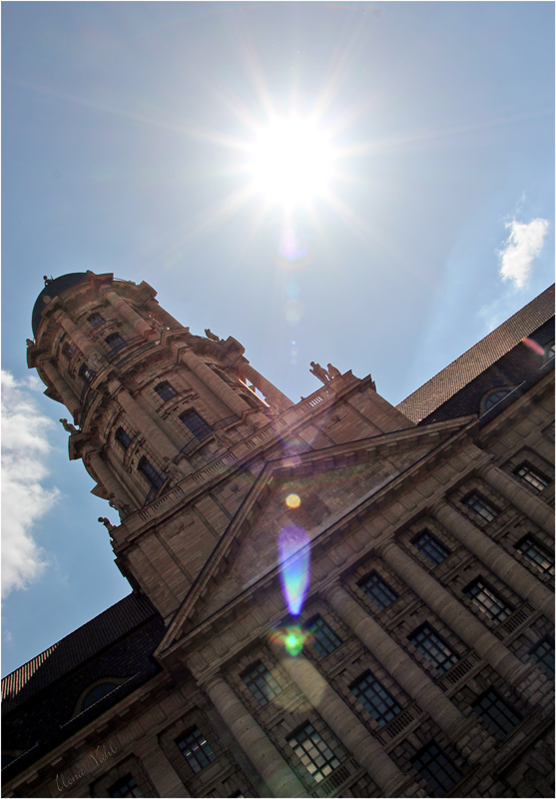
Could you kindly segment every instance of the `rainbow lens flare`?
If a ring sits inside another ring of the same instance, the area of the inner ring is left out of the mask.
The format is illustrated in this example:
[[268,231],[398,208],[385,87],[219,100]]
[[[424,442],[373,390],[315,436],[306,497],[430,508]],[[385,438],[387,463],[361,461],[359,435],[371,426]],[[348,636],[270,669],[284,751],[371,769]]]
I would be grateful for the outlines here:
[[301,653],[305,644],[311,641],[313,637],[311,633],[303,628],[299,625],[289,625],[273,632],[270,637],[271,642],[283,646],[291,657],[295,657]]
[[302,608],[308,589],[310,578],[310,538],[304,529],[296,525],[288,525],[281,530],[278,541],[281,585],[288,609],[294,615],[298,615]]

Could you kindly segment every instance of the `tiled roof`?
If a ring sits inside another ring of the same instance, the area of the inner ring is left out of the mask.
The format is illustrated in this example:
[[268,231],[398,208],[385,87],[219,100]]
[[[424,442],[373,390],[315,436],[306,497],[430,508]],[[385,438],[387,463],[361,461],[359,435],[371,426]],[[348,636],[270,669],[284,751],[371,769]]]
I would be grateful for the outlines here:
[[2,679],[2,691],[3,713],[10,710],[80,665],[148,619],[158,614],[147,597],[132,593],[115,604],[79,628]]
[[471,381],[505,355],[523,339],[542,325],[554,315],[554,284],[542,293],[437,374],[395,407],[416,424],[429,415]]

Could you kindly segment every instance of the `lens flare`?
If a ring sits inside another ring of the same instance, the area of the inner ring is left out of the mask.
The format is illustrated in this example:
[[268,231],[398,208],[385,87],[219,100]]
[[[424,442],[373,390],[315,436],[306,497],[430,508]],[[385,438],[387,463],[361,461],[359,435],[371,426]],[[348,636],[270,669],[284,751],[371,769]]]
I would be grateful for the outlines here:
[[281,530],[278,541],[281,585],[289,612],[296,616],[300,613],[308,590],[310,579],[310,538],[303,528],[295,525],[288,525]]
[[299,507],[301,503],[300,497],[297,494],[293,493],[287,496],[285,502],[288,507],[293,509]]
[[298,300],[294,298],[291,298],[286,301],[285,312],[286,320],[293,325],[298,324],[304,314],[304,305]]
[[301,653],[305,644],[310,643],[314,637],[310,632],[299,625],[288,625],[273,632],[270,637],[271,642],[284,647],[290,656],[295,657]]
[[545,349],[539,343],[532,339],[528,337],[523,337],[522,342],[534,352],[540,355],[545,355]]

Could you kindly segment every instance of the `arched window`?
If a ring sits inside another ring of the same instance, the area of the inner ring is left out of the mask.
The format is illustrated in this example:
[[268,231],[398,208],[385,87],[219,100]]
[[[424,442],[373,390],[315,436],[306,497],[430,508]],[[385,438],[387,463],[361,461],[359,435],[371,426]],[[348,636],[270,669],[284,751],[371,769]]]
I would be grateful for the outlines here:
[[106,337],[105,341],[108,345],[113,351],[119,350],[121,348],[126,344],[124,340],[119,333],[113,333]]
[[115,439],[120,445],[124,450],[128,448],[131,443],[131,436],[120,426],[115,433]]
[[92,313],[87,319],[90,325],[95,329],[101,326],[105,323],[105,319],[98,313]]
[[98,684],[87,693],[82,703],[82,710],[84,710],[114,690],[118,686],[112,682],[104,682],[99,684]]
[[499,402],[511,392],[507,389],[501,389],[493,391],[489,394],[485,401],[485,410],[489,409]]
[[169,382],[164,381],[155,386],[154,390],[160,397],[165,403],[177,395],[177,392]]

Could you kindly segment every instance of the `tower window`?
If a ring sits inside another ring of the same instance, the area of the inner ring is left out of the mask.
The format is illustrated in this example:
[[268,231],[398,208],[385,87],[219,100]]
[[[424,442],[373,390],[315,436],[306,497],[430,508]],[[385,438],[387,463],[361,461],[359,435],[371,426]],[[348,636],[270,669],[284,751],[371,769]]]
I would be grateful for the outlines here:
[[398,597],[395,591],[382,578],[376,571],[373,571],[361,580],[358,584],[361,589],[377,606],[381,611],[393,603]]
[[433,741],[421,750],[411,761],[413,766],[427,783],[433,796],[444,796],[461,778],[461,774]]
[[321,657],[325,657],[340,646],[342,642],[335,634],[332,630],[321,617],[317,615],[307,622],[306,627],[313,637],[312,643],[315,648]]
[[515,545],[517,550],[521,552],[528,561],[539,568],[542,572],[550,575],[554,575],[554,556],[530,535],[528,535]]
[[125,345],[125,341],[124,340],[119,333],[113,333],[106,337],[105,341],[108,345],[113,351],[117,351]]
[[176,744],[191,767],[196,774],[216,759],[216,756],[206,739],[199,729],[196,727],[188,733],[183,735],[176,740]]
[[427,530],[424,530],[411,540],[412,545],[432,563],[436,566],[443,562],[451,553],[438,539]]
[[241,676],[242,680],[262,707],[265,705],[281,692],[281,688],[277,682],[264,665],[260,661],[246,670]]
[[367,711],[378,723],[382,727],[394,718],[402,709],[379,681],[374,678],[370,671],[368,671],[350,686],[350,689],[361,704]]
[[66,342],[63,346],[62,351],[62,353],[69,361],[75,352],[74,348],[70,343]]
[[481,608],[494,621],[501,622],[505,620],[511,613],[513,609],[491,588],[480,578],[477,578],[464,589],[464,593],[472,602],[477,607]]
[[85,384],[91,383],[95,375],[95,372],[89,368],[86,364],[83,364],[79,371],[79,376],[84,380]]
[[473,704],[473,708],[477,714],[483,718],[498,738],[503,738],[520,722],[521,716],[515,711],[511,709],[497,693],[494,689],[489,689],[482,697]]
[[515,469],[514,474],[520,479],[528,484],[536,490],[540,492],[550,483],[550,479],[545,475],[526,461]]
[[447,671],[459,660],[455,654],[434,631],[427,622],[407,637],[413,645],[434,667],[441,676]]
[[202,440],[212,433],[212,428],[195,410],[187,410],[179,416],[180,420],[188,429],[197,440]]
[[132,440],[130,435],[120,426],[115,433],[115,439],[122,447],[125,451],[130,445]]
[[169,382],[164,381],[155,386],[154,390],[165,403],[174,397],[177,396],[177,392]]
[[165,479],[144,456],[140,460],[138,466],[139,471],[143,474],[149,483],[156,489],[160,488],[163,484]]
[[87,695],[83,701],[82,708],[84,710],[101,699],[117,687],[115,683],[103,683],[94,687]]
[[471,492],[468,496],[463,499],[463,503],[469,510],[478,515],[487,522],[492,521],[498,514],[498,510],[490,503],[479,494],[476,492]]
[[312,724],[306,723],[288,738],[288,742],[303,765],[318,784],[340,765],[339,759],[323,740]]
[[551,636],[547,635],[540,640],[529,652],[533,657],[546,672],[551,679],[554,680],[555,674],[555,649],[554,640]]
[[98,313],[93,313],[86,319],[92,327],[96,329],[103,325],[105,323],[105,319]]
[[108,788],[108,795],[111,797],[142,797],[143,794],[131,774],[128,774]]

